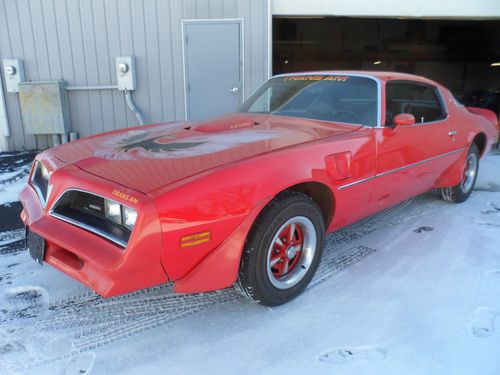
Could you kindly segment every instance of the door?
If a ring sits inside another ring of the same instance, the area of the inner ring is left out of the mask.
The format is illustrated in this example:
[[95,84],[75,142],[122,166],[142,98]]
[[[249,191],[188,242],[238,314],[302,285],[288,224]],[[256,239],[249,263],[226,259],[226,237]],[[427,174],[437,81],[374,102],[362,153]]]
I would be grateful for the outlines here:
[[191,121],[195,121],[209,119],[235,110],[242,100],[243,88],[242,70],[243,64],[241,42],[242,30],[242,22],[237,20],[209,20],[205,21],[184,21],[184,53],[185,75],[186,109],[186,118]]
[[[389,207],[403,200],[428,191],[436,187],[437,180],[456,155],[457,146],[450,134],[451,128],[447,112],[440,94],[436,87],[411,81],[389,81],[385,87],[386,119],[385,126],[377,129],[377,151],[376,176],[370,205],[372,212]],[[393,120],[394,116],[401,113],[409,113],[415,117],[416,124],[394,127]]]

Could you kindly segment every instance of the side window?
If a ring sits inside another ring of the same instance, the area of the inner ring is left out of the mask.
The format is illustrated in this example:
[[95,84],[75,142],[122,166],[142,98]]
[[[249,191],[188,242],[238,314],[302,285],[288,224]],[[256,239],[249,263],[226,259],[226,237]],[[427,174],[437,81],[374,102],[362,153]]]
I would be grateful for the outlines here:
[[393,125],[393,119],[395,115],[402,113],[407,113],[412,114],[415,118],[416,123],[426,123],[436,121],[446,117],[446,113],[439,98],[436,88],[432,86],[418,83],[396,81],[398,82],[388,82],[386,85],[386,125]]

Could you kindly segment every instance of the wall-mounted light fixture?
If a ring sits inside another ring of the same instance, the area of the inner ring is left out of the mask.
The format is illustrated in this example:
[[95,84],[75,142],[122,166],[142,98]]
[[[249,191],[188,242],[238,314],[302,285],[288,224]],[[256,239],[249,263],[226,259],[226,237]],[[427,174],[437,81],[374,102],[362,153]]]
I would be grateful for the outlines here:
[[489,65],[492,67],[500,67],[500,62],[494,62]]
[[378,65],[382,63],[382,61],[380,60],[376,60],[378,61],[374,61],[373,64],[374,65]]

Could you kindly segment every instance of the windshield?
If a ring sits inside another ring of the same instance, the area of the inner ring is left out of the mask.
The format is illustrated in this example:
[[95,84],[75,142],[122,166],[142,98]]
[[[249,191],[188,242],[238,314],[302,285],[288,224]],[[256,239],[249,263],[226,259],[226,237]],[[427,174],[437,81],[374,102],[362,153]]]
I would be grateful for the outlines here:
[[299,117],[310,119],[357,124],[368,126],[376,126],[377,120],[377,83],[371,78],[342,75],[294,75],[292,76],[278,77],[271,79],[261,86],[258,90],[239,107],[238,112],[269,114]]

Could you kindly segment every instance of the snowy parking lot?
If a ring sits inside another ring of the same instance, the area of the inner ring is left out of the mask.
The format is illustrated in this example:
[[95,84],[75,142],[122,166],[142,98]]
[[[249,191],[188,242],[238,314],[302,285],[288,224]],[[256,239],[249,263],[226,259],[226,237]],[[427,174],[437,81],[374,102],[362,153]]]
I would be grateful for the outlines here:
[[162,373],[175,374],[447,374],[500,374],[500,331],[500,284],[500,154],[493,151],[482,160],[476,190],[468,201],[462,204],[445,203],[435,191],[420,196],[327,236],[325,253],[317,274],[306,292],[288,304],[270,309],[248,302],[232,288],[216,292],[196,295],[175,295],[168,285],[105,300],[50,266],[41,266],[31,259],[24,246],[24,231],[19,216],[21,208],[16,196],[26,180],[34,154],[0,154],[0,374],[112,374]]

